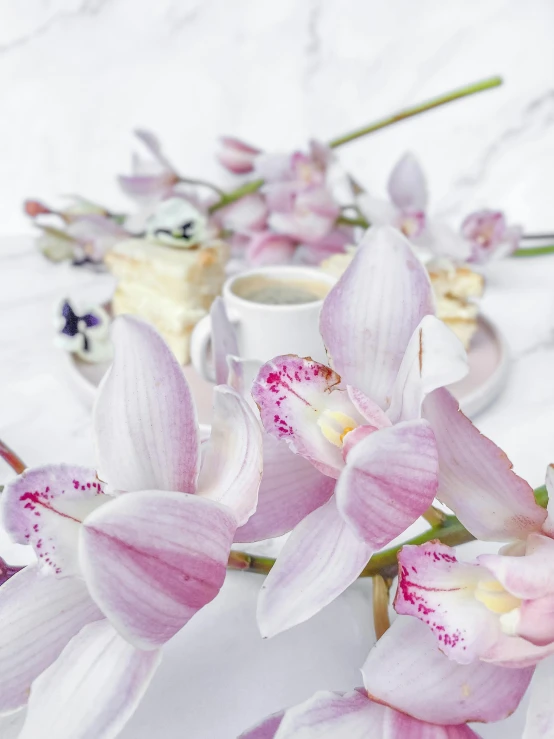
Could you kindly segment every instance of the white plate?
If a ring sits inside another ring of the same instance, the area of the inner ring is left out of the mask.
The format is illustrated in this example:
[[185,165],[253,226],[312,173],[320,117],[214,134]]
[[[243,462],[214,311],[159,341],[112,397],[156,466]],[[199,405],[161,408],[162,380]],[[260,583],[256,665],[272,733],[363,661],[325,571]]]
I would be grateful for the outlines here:
[[[449,388],[459,401],[462,409],[467,416],[474,417],[492,403],[501,391],[506,381],[509,365],[507,344],[499,329],[487,318],[480,316],[478,329],[473,338],[469,353],[469,373],[464,379]],[[74,355],[67,355],[67,362],[73,385],[84,401],[92,406],[98,386],[107,369],[108,364],[92,364],[85,362]],[[212,397],[212,384],[200,377],[190,364],[183,369],[196,402],[200,424],[209,424],[211,419]]]

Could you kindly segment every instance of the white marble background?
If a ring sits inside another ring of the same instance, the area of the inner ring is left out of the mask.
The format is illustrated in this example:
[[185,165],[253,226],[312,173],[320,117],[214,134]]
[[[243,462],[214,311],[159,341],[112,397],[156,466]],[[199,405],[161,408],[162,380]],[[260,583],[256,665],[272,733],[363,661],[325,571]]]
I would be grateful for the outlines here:
[[119,206],[126,204],[114,183],[114,173],[127,169],[133,144],[131,130],[139,125],[156,131],[180,169],[190,175],[223,176],[212,157],[216,138],[223,133],[236,134],[270,150],[302,146],[310,135],[328,139],[402,107],[493,74],[503,75],[505,86],[405,123],[344,148],[345,163],[369,186],[380,191],[395,159],[407,148],[414,150],[428,168],[434,200],[439,208],[456,219],[471,207],[486,204],[501,207],[532,231],[553,228],[550,170],[554,169],[554,3],[550,0],[386,0],[107,0],[0,0],[0,153],[0,231],[11,234],[28,227],[19,211],[22,199],[32,195],[50,199],[64,193],[77,192]]
[[[377,192],[382,189],[391,164],[408,147],[417,153],[428,169],[435,204],[455,220],[473,206],[500,206],[530,231],[554,230],[551,172],[554,167],[554,4],[549,0],[466,0],[462,2],[391,0],[196,0],[0,0],[0,233],[8,235],[0,241],[0,435],[30,464],[64,461],[93,464],[89,408],[80,402],[63,370],[63,357],[52,347],[51,308],[58,297],[84,292],[100,300],[110,292],[110,279],[45,263],[21,234],[30,228],[19,211],[24,196],[54,200],[58,194],[78,192],[120,208],[125,205],[112,176],[128,167],[134,126],[154,129],[183,174],[222,176],[211,154],[218,134],[237,134],[268,149],[301,146],[309,136],[331,137],[402,107],[497,72],[505,77],[505,87],[407,122],[343,149],[348,168]],[[233,574],[220,597],[171,647],[145,702],[123,735],[123,739],[178,739],[229,739],[266,713],[301,700],[318,688],[347,689],[359,683],[358,671],[372,640],[367,587],[358,585],[312,621],[266,643],[258,638],[253,617],[259,578]],[[504,262],[490,269],[484,309],[506,332],[513,358],[508,385],[498,402],[478,419],[479,427],[506,450],[518,471],[534,485],[542,484],[546,464],[554,460],[554,257]],[[521,711],[505,725],[479,729],[485,739],[520,739]],[[1,541],[0,555],[22,562],[23,553]],[[11,476],[7,467],[0,466],[0,483]]]

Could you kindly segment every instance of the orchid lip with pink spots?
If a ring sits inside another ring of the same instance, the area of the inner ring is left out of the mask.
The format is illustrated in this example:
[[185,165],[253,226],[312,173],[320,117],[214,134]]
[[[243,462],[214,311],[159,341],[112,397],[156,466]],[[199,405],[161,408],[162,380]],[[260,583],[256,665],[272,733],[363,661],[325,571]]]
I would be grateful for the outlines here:
[[[95,735],[95,722],[113,737],[135,709],[159,661],[158,649],[217,595],[224,580],[229,553],[237,528],[246,523],[256,507],[262,468],[261,429],[250,407],[231,387],[215,387],[213,431],[200,459],[199,431],[193,401],[182,370],[161,337],[149,326],[129,316],[114,321],[115,360],[101,387],[93,415],[99,470],[59,464],[27,470],[6,486],[1,500],[4,526],[16,542],[33,546],[38,562],[20,572],[0,588],[0,651],[5,655],[0,681],[0,710],[13,710],[25,704],[31,689],[22,737],[36,736],[36,726],[59,739],[73,739],[75,716],[91,722],[87,736]],[[80,657],[86,654],[103,666],[84,675],[78,705],[65,706],[63,685],[79,681]],[[109,691],[96,682],[106,671],[114,677]],[[52,683],[56,684],[59,701],[51,699]],[[22,666],[20,654],[35,654]],[[109,654],[102,652],[102,644],[110,644]],[[56,667],[58,657],[65,667]]]

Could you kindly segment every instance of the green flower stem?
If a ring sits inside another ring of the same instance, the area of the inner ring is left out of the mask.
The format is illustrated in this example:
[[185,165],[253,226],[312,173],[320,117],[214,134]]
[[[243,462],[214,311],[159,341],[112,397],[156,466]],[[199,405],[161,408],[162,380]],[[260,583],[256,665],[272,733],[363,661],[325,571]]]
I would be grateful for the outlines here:
[[407,108],[367,126],[356,130],[348,134],[336,138],[329,142],[330,148],[336,148],[356,139],[379,130],[406,119],[456,100],[500,86],[502,83],[502,77],[495,76],[448,93],[411,107]]
[[210,214],[215,212],[221,208],[226,206],[238,200],[247,195],[258,191],[264,183],[264,179],[258,179],[246,183],[235,190],[225,194],[217,202],[210,206],[209,211]]
[[[475,83],[406,109],[359,129],[329,141],[330,148],[336,148],[351,141],[401,121],[458,99],[497,87],[502,84],[502,77],[495,76],[479,82]],[[245,184],[235,190],[225,194],[209,208],[209,212],[213,213],[247,195],[257,191],[263,186],[265,180],[259,179]],[[352,225],[365,225],[360,222]]]
[[511,257],[529,257],[550,254],[554,253],[554,245],[547,245],[545,246],[532,247],[526,248],[522,248],[518,249],[512,253]]
[[368,228],[370,224],[361,214],[359,217],[349,217],[344,215],[340,215],[336,221],[337,225],[360,226],[358,227]]
[[[395,577],[398,569],[397,556],[402,547],[409,545],[420,545],[436,539],[449,546],[456,546],[473,541],[475,537],[468,531],[454,515],[447,515],[439,524],[406,541],[401,544],[373,555],[360,575],[363,579],[380,575],[386,579]],[[239,570],[261,574],[267,574],[275,563],[274,559],[266,557],[261,557],[238,551],[232,551],[228,563],[228,569]],[[534,490],[536,502],[542,507],[546,507],[548,500],[548,494],[544,485]]]

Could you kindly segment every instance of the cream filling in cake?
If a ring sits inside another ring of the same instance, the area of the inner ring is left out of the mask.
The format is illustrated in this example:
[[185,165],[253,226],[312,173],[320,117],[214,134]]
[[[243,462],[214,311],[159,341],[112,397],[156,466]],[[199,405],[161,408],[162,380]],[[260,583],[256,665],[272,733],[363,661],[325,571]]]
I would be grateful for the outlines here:
[[215,297],[220,294],[225,278],[225,266],[228,259],[228,245],[219,241],[194,249],[178,249],[141,239],[133,239],[118,243],[106,256],[105,262],[118,281],[112,304],[114,315],[129,314],[140,316],[155,326],[166,340],[180,362],[184,365],[190,361],[190,336],[195,325],[208,311]]

